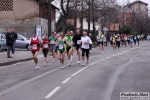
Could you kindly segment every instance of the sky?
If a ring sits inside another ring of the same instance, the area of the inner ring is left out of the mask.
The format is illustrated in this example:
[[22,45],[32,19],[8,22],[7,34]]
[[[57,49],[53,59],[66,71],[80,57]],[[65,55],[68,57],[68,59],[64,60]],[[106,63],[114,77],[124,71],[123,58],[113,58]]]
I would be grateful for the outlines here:
[[[57,6],[59,9],[60,7],[59,1],[61,0],[53,0],[56,1],[52,3]],[[148,7],[150,11],[150,0],[140,0],[141,1],[146,2],[144,3],[148,3]],[[128,0],[117,0],[119,3],[120,5],[121,3],[126,4],[123,2]],[[56,17],[57,21],[59,17],[59,12],[57,12]],[[129,0],[130,2],[131,3],[137,0]],[[139,0],[138,0],[138,1],[139,1]]]

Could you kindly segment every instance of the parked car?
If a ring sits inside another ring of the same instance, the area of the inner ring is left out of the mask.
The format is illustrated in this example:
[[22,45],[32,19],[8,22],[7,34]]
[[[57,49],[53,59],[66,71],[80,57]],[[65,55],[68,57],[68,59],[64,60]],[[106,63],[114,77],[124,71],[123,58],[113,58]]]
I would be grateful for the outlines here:
[[4,34],[0,34],[0,51],[3,50],[7,51],[5,50],[7,50],[6,42],[6,38]]
[[29,44],[30,42],[30,40],[25,37],[21,35],[18,35],[18,38],[17,38],[15,47],[18,48],[20,48],[30,50],[31,49]]

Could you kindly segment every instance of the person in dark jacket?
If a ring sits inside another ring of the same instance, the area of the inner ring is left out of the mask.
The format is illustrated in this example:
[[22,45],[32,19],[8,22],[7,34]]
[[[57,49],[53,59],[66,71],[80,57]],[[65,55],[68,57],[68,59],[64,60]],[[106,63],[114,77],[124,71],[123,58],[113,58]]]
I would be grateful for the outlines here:
[[12,44],[12,37],[11,30],[9,28],[6,34],[6,39],[7,51],[7,58],[12,58],[10,55],[10,51]]
[[12,53],[13,55],[15,52],[15,47],[16,41],[18,37],[17,33],[13,31],[15,30],[12,28],[11,30],[12,38],[12,42],[13,42],[11,47]]

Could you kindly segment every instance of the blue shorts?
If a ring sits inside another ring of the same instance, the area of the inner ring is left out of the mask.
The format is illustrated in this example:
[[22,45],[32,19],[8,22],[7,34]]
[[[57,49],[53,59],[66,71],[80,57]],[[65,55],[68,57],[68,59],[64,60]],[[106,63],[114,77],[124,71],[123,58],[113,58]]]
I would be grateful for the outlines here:
[[51,44],[50,46],[50,50],[53,51],[58,51],[56,49],[56,45],[55,44]]

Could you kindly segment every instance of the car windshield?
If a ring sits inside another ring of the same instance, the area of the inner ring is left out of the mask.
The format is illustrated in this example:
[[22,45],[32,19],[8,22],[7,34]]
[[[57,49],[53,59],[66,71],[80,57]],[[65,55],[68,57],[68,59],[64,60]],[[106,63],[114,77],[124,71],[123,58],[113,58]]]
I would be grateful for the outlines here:
[[20,37],[26,40],[27,40],[27,38],[21,35],[18,35],[18,37]]

